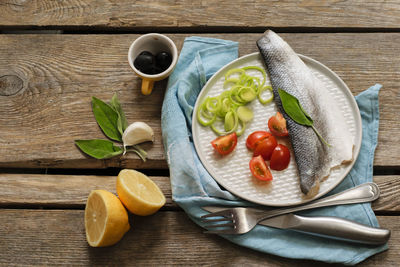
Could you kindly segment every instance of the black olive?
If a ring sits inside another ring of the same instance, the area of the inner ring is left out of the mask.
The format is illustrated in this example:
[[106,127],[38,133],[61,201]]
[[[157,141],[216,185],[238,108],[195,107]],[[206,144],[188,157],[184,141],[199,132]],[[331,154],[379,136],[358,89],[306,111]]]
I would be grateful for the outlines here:
[[158,53],[157,54],[155,57],[156,63],[156,67],[161,70],[159,71],[161,72],[165,71],[171,65],[172,61],[172,57],[170,53],[163,51]]
[[143,51],[138,55],[134,61],[134,66],[140,71],[144,73],[148,74],[155,74],[153,73],[152,73],[155,65],[155,59],[153,54],[147,51]]
[[142,55],[151,56],[153,57],[154,56],[151,52],[147,51],[143,51],[138,55]]
[[151,69],[146,73],[152,75],[157,74],[162,72],[156,67],[155,66],[151,67]]

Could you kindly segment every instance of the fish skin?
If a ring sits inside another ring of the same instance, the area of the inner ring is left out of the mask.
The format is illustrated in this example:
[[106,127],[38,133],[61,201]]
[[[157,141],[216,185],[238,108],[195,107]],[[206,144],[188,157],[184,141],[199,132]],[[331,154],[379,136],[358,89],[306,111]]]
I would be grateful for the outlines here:
[[[309,196],[315,195],[319,189],[319,184],[322,179],[328,176],[332,168],[352,159],[352,155],[353,143],[347,141],[346,139],[349,133],[343,134],[343,138],[340,137],[342,130],[346,132],[346,125],[340,122],[340,129],[331,129],[336,126],[331,124],[326,125],[326,121],[332,120],[334,114],[325,114],[327,108],[331,109],[331,103],[324,107],[327,101],[331,101],[325,96],[318,96],[318,94],[324,94],[322,83],[313,75],[311,71],[287,43],[279,36],[271,30],[267,30],[261,38],[257,41],[257,45],[267,68],[273,89],[274,100],[279,110],[287,121],[287,126],[300,178],[300,188],[303,193]],[[314,125],[326,140],[333,143],[333,149],[322,143],[311,127],[301,125],[295,122],[284,112],[281,100],[278,93],[278,88],[283,90],[296,97],[305,111],[314,121]],[[340,146],[340,142],[345,142],[344,153],[341,148],[335,148],[335,145]],[[332,107],[336,113],[336,107]],[[333,135],[338,133],[339,137]]]

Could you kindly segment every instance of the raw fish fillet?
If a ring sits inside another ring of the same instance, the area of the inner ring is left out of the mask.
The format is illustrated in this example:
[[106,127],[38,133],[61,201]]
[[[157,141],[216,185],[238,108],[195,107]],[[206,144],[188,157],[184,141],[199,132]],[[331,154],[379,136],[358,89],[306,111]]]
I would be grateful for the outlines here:
[[[287,121],[287,126],[296,161],[300,179],[300,187],[302,192],[308,196],[313,196],[318,192],[320,182],[329,175],[332,169],[352,160],[353,156],[354,139],[349,131],[342,113],[323,83],[316,77],[300,58],[282,38],[269,29],[257,42],[257,45],[263,58],[268,71],[273,89],[274,98],[276,105]],[[301,125],[295,122],[284,112],[281,100],[278,93],[278,88],[283,90],[296,97],[305,111],[314,120],[314,126],[325,140],[332,146],[329,147],[323,144],[311,127]]]

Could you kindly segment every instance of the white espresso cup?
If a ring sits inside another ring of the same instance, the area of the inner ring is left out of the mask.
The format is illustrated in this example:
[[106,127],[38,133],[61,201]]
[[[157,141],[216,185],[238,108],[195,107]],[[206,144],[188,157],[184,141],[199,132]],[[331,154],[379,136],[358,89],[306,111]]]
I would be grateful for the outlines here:
[[[141,36],[134,41],[131,45],[129,49],[128,56],[128,61],[130,66],[135,73],[142,78],[141,92],[145,95],[151,94],[155,81],[159,81],[164,79],[168,77],[172,72],[177,62],[178,56],[178,52],[176,46],[172,40],[166,36],[161,34],[153,33],[149,33]],[[139,54],[144,51],[148,51],[155,55],[160,52],[164,51],[170,53],[172,60],[171,64],[167,69],[160,73],[156,74],[148,74],[144,73],[137,69],[134,65],[134,61]]]

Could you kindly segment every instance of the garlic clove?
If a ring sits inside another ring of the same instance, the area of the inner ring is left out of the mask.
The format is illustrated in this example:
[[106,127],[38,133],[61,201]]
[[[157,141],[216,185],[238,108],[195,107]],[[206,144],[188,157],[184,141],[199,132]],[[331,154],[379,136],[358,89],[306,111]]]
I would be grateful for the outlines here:
[[131,124],[125,129],[125,130],[123,134],[122,139],[124,147],[124,151],[126,151],[126,146],[132,146],[141,143],[149,141],[154,141],[154,132],[152,128],[147,124],[143,122],[135,122]]

